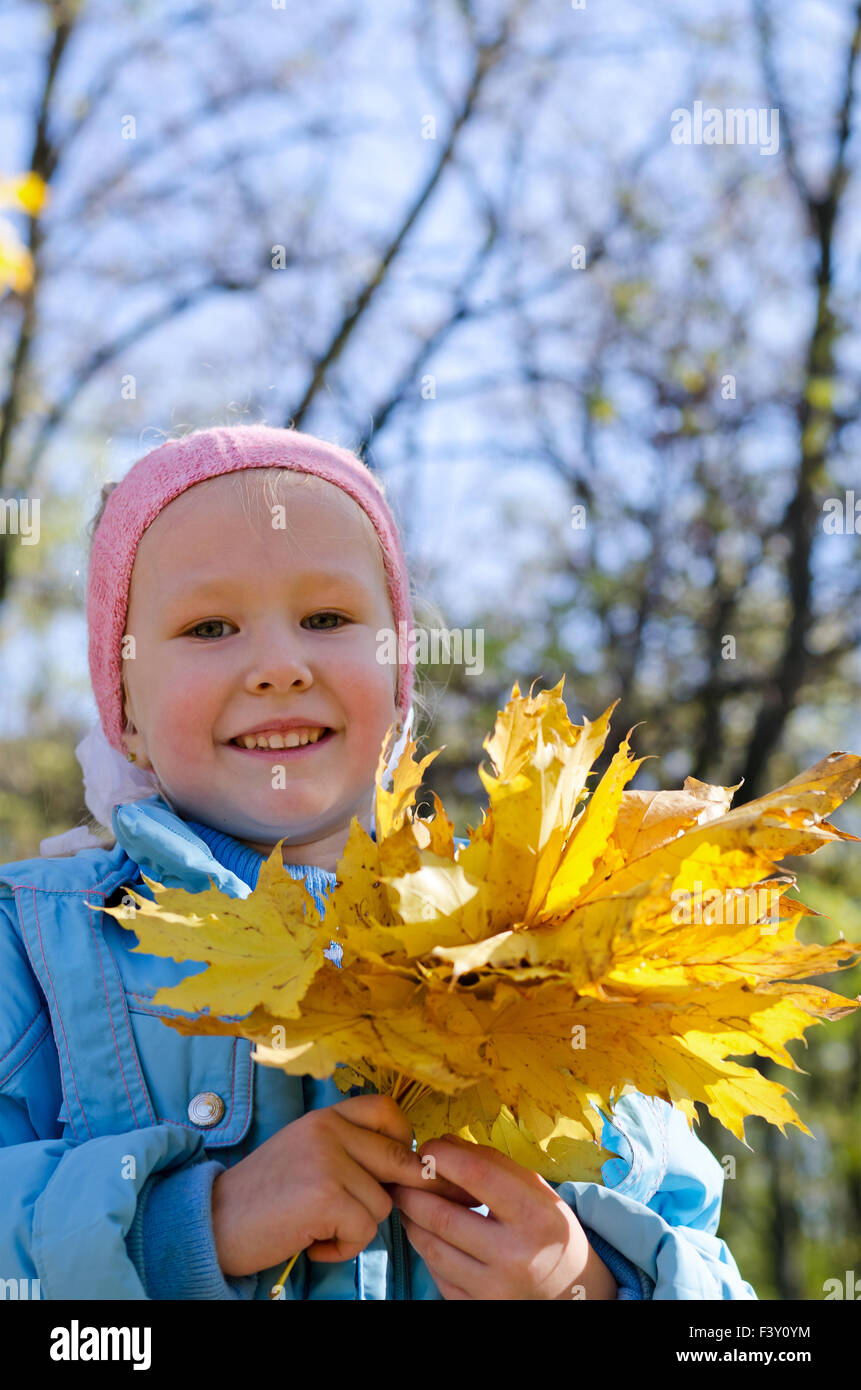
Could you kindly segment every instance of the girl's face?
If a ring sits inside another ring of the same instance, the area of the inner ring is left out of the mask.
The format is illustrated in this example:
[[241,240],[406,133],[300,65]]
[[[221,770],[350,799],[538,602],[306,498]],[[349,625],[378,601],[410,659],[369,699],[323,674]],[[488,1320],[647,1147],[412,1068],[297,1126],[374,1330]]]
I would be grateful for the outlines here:
[[[264,499],[259,484],[268,469],[242,473],[253,484],[251,506],[244,506],[234,473],[192,486],[162,510],[140,539],[131,579],[126,634],[134,637],[134,658],[124,661],[126,745],[142,768],[155,771],[166,800],[181,816],[215,827],[268,855],[282,836],[284,862],[313,864],[333,871],[345,845],[354,814],[367,826],[382,741],[398,714],[395,703],[397,667],[377,661],[377,631],[393,625],[379,545],[368,534],[360,507],[343,490],[315,478],[313,485],[289,486],[283,494],[288,529]],[[249,751],[231,741],[281,718],[332,731],[321,742],[284,750]]]

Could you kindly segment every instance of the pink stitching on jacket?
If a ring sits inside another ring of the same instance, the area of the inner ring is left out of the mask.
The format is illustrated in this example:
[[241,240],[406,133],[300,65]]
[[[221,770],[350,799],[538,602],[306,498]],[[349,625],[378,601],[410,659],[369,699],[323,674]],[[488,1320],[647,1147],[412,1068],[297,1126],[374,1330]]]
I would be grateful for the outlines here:
[[[77,1085],[63,1022],[56,996],[52,979],[45,955],[37,904],[37,890],[33,886],[33,904],[43,962],[53,998],[58,1020],[60,1024],[67,1055],[68,1064],[78,1104],[90,1137],[94,1137],[90,1129],[86,1114],[78,1093]],[[61,1084],[69,1115],[69,1122],[76,1140],[78,1136],[72,1117],[65,1086],[62,1063],[60,1067]]]
[[40,1006],[39,1011],[13,1043],[7,1051],[0,1055],[0,1062],[20,1044],[45,1010]]
[[[104,875],[88,889],[55,889],[29,884],[20,884],[12,891],[17,894],[27,887],[34,894],[34,909],[43,963],[50,987],[66,1051],[68,1064],[76,1096],[88,1133],[93,1137],[83,1105],[78,1092],[76,1079],[64,1026],[51,975],[48,967],[43,944],[36,897],[36,892],[46,892],[56,896],[81,896],[85,898],[89,907],[89,896],[97,887],[116,876],[117,869]],[[182,1121],[167,1121],[162,1117],[155,1115],[149,1103],[148,1092],[140,1071],[133,1028],[124,996],[123,1003],[135,1066],[139,1076],[147,1108],[153,1123],[167,1122],[197,1132],[197,1127]],[[143,1128],[138,1121],[125,1077],[114,1028],[101,954],[96,936],[96,947],[108,1004],[109,1018],[123,1082],[137,1127]],[[229,1128],[235,1105],[236,1065],[239,1039],[233,1043],[233,1056],[231,1082],[231,1097],[225,1130]],[[59,1070],[61,1086],[66,1107],[69,1113],[69,1123],[76,1140],[78,1137],[70,1107],[61,1063]],[[241,1121],[241,1127],[245,1128],[252,1106],[252,1088],[251,1077],[249,1073],[248,1099],[245,1113]],[[114,959],[114,965],[119,977],[119,972]],[[14,1047],[21,1042],[20,1037]],[[96,931],[92,923],[91,930]],[[12,1070],[17,1070],[19,1064]]]
[[[109,994],[97,935],[95,929],[94,920],[90,920],[90,925],[95,943],[104,989],[111,1031],[123,1084],[130,1106],[136,1127],[143,1128],[138,1121],[134,1105],[125,1076],[112,1016]],[[88,909],[90,905],[90,890],[85,890]],[[91,914],[92,919],[95,914]]]
[[[233,1045],[230,1104],[223,1122],[224,1127],[220,1132],[220,1137],[229,1130],[235,1107],[236,1067],[239,1039],[235,1039]],[[185,1128],[192,1132],[200,1132],[198,1126],[178,1119],[170,1119],[158,1113],[154,1118],[155,1123],[167,1123]],[[251,1074],[249,1071],[249,1084],[246,1110],[239,1127],[245,1128],[252,1106],[252,1089]],[[162,1013],[152,1008],[147,1008],[142,1003],[132,1012],[138,1012],[145,1016],[159,1018],[163,1017]],[[138,1000],[142,998],[129,990],[130,997]],[[241,1142],[237,1139],[231,1143]],[[202,1034],[193,1036],[207,1036]],[[249,1059],[250,1065],[254,1063]]]
[[[51,1031],[50,1020],[46,1026],[43,1032],[23,1058],[11,1068],[9,1072],[0,1079],[0,1085],[2,1085],[20,1069],[34,1052],[38,1049],[44,1039]],[[29,1027],[21,1037],[26,1036],[26,1031],[29,1031]],[[61,1076],[61,1085],[62,1083],[62,1074]]]
[[[13,890],[14,894],[25,888],[58,896],[84,896],[93,891],[112,877],[117,875],[118,871],[113,869],[112,873],[107,873],[88,888],[72,888],[58,889],[27,883],[18,884]],[[0,879],[0,882],[8,882],[8,879]],[[122,882],[121,877],[117,879],[118,884]],[[134,863],[130,859],[128,863]]]
[[107,947],[117,978],[124,1019],[127,1029],[132,1055],[146,1106],[152,1123],[157,1123],[155,1114],[150,1104],[148,1089],[142,1074],[139,1062],[137,1045],[126,1001],[122,978],[115,958],[107,942]]
[[[168,1016],[163,1009],[149,1006],[150,996],[139,995],[133,991],[124,989],[124,993],[126,997],[134,1000],[135,1004],[131,1012],[141,1013],[151,1017],[160,1018],[164,1018]],[[180,1013],[183,1011],[176,1011]]]
[[[239,1040],[235,1038],[233,1046],[233,1062],[231,1086],[231,1115],[235,1104],[235,1085],[236,1065]],[[251,1109],[251,1099],[252,1091],[251,1072],[249,1072],[248,1105],[245,1114],[240,1122],[242,1127],[244,1127]],[[253,1068],[253,1061],[249,1058],[251,1067]]]

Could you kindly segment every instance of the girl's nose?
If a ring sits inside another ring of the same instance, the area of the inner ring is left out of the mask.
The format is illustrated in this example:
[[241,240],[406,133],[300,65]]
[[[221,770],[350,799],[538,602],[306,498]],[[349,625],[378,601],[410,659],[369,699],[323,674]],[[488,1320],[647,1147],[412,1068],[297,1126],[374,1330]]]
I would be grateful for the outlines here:
[[313,675],[301,641],[280,632],[262,638],[245,673],[245,684],[248,691],[304,689],[313,684]]

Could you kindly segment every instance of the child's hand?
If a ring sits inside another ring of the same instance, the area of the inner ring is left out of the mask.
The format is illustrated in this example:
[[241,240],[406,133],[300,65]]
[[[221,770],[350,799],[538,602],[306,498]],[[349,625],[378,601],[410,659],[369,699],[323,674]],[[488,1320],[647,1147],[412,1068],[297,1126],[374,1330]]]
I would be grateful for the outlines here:
[[[280,1130],[242,1160],[217,1176],[212,1189],[212,1222],[218,1261],[224,1275],[237,1276],[260,1272],[305,1249],[310,1259],[336,1263],[356,1257],[375,1237],[379,1223],[388,1216],[394,1203],[382,1183],[422,1183],[422,1163],[412,1148],[412,1129],[396,1102],[387,1096],[365,1095],[310,1112]],[[451,1185],[439,1180],[429,1186],[452,1200],[471,1200]]]
[[617,1285],[609,1270],[591,1247],[575,1214],[542,1178],[488,1146],[477,1145],[450,1135],[425,1143],[418,1153],[423,1159],[433,1156],[438,1174],[474,1195],[471,1206],[486,1205],[491,1215],[484,1216],[431,1191],[427,1182],[398,1183],[390,1188],[410,1242],[423,1259],[444,1298],[453,1300],[603,1299],[616,1299]]

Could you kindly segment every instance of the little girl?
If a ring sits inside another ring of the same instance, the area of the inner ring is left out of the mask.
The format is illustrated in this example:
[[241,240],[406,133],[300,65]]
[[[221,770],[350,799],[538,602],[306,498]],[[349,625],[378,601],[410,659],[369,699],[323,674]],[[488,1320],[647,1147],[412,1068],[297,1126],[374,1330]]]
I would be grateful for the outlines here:
[[[268,1299],[288,1257],[302,1251],[280,1296],[286,1299],[754,1299],[718,1230],[723,1172],[678,1111],[662,1101],[628,1093],[605,1118],[603,1182],[552,1185],[495,1151],[442,1136],[415,1153],[409,1121],[393,1101],[253,1064],[250,1042],[230,1037],[180,1034],[163,1023],[153,993],[189,974],[189,965],[137,953],[135,931],[99,908],[131,902],[126,890],[148,893],[141,876],[195,893],[213,884],[231,897],[250,894],[264,858],[282,838],[285,871],[304,880],[322,912],[354,815],[371,830],[379,750],[393,724],[402,747],[412,715],[413,668],[402,648],[397,666],[380,662],[378,634],[411,628],[409,579],[397,528],[378,482],[352,453],[293,430],[246,426],[198,431],[147,453],[107,497],[93,533],[87,600],[90,672],[101,723],[103,757],[134,761],[135,786],[116,780],[101,815],[116,842],[0,866],[0,1275],[19,1281],[19,1295],[52,1299]],[[116,769],[93,764],[88,740],[88,794]]]

